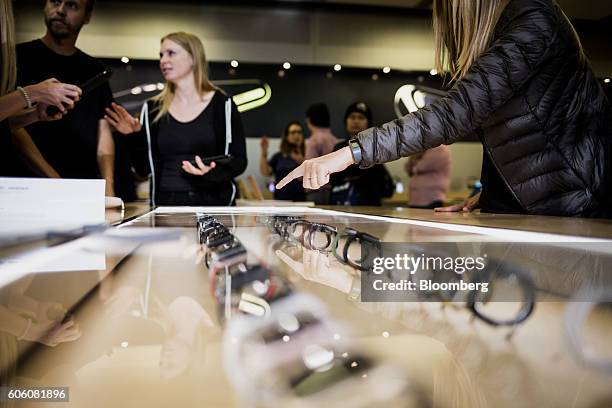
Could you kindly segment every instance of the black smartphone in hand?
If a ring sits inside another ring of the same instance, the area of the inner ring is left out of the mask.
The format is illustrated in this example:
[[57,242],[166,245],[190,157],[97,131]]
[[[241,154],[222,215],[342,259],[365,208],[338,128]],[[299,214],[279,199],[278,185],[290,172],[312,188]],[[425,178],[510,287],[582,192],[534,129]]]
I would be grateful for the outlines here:
[[[105,69],[105,70],[97,74],[85,82],[78,86],[82,89],[81,99],[87,94],[97,88],[101,85],[109,80],[112,75],[112,69]],[[46,110],[47,116],[54,116],[61,111],[55,106],[49,106]]]
[[[207,166],[210,166],[211,163],[214,162],[217,164],[225,164],[229,162],[233,158],[232,155],[219,155],[215,156],[205,157],[201,158],[202,162]],[[195,160],[195,159],[190,161],[191,164],[196,168],[198,168],[198,166]]]

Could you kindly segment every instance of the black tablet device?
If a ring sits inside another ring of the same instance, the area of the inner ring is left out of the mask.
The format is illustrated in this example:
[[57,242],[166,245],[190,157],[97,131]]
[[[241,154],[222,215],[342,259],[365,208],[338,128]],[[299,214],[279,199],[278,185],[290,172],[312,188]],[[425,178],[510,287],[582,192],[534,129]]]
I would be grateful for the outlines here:
[[[208,166],[213,162],[217,164],[225,164],[230,162],[233,157],[231,156],[233,155],[216,155],[218,156],[203,157],[202,160],[205,165]],[[190,161],[190,162],[194,167],[198,168],[198,166],[195,160],[195,159]]]
[[[105,70],[97,74],[91,78],[78,86],[82,89],[81,99],[82,98],[89,93],[101,85],[109,80],[112,75],[112,69],[105,69]],[[55,106],[49,106],[46,111],[47,115],[52,116],[58,113],[59,109]]]

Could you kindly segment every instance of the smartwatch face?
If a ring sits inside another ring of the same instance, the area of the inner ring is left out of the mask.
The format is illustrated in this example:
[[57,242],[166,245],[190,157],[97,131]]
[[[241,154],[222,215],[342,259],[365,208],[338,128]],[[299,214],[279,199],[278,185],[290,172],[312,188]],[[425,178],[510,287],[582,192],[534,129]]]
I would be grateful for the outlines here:
[[346,343],[334,339],[334,329],[325,322],[307,312],[297,314],[288,314],[284,316],[278,316],[273,323],[261,328],[251,335],[242,351],[242,357],[249,370],[258,381],[266,382],[269,378],[278,378],[281,383],[277,384],[282,388],[290,388],[292,379],[303,377],[305,372],[319,369],[323,366],[327,366],[340,352],[335,349]]
[[336,384],[346,379],[360,375],[371,367],[370,361],[362,357],[353,357],[349,359],[336,358],[326,366],[315,370],[305,370],[302,374],[291,379],[291,386],[296,396],[305,397],[319,392],[332,387]]

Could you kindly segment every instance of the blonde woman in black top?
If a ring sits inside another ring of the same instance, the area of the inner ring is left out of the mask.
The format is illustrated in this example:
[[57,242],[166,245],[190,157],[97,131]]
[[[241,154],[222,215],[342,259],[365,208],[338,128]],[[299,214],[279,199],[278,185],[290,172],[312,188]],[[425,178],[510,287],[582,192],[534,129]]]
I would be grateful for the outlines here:
[[[247,163],[244,133],[239,113],[232,99],[211,83],[208,77],[207,63],[202,42],[194,35],[182,32],[165,35],[161,40],[160,59],[160,69],[165,80],[164,90],[157,96],[144,103],[139,120],[133,117],[120,105],[114,104],[107,111],[106,120],[119,132],[125,134],[135,133],[141,137],[132,137],[140,152],[133,159],[137,171],[144,175],[151,174],[151,201],[155,205],[233,205],[237,196],[234,179],[245,170]],[[230,159],[219,162],[203,163],[203,158],[230,154]]]

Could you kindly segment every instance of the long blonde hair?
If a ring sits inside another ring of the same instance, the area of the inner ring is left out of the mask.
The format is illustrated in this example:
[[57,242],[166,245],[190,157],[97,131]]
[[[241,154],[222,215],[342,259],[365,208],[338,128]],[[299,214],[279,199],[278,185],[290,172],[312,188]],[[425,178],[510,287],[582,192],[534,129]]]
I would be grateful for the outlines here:
[[[449,72],[452,80],[461,79],[466,75],[472,65],[490,46],[498,20],[510,0],[434,0],[433,7],[433,27],[435,43],[435,68],[440,72]],[[560,12],[564,19],[578,48],[578,57],[581,63],[585,60],[584,52],[577,32],[563,11],[559,8]]]
[[15,86],[16,78],[16,55],[15,44],[14,21],[13,15],[12,0],[0,0],[0,88],[0,95],[4,95],[13,90]]
[[440,72],[449,72],[453,80],[459,79],[465,76],[471,66],[479,56],[487,50],[491,42],[498,19],[509,0],[434,0],[433,9],[433,27],[435,42],[435,67]]
[[[204,47],[200,39],[196,36],[192,34],[184,32],[176,32],[166,35],[161,39],[161,43],[167,39],[176,43],[188,52],[191,56],[193,60],[193,72],[196,88],[199,92],[201,97],[207,92],[218,89],[210,82],[208,75],[208,64],[206,59]],[[159,104],[159,110],[153,122],[155,122],[168,113],[171,103],[174,98],[176,89],[173,83],[166,81],[163,91],[152,99]]]

